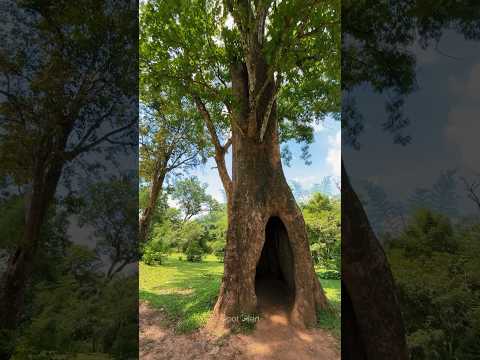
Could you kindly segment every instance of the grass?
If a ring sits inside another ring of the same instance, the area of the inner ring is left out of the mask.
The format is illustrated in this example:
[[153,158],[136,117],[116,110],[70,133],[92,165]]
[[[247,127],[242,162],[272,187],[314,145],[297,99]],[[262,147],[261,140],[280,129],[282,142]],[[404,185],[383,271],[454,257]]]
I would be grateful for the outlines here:
[[[218,293],[223,272],[223,263],[219,262],[215,256],[207,255],[201,263],[194,263],[186,261],[184,255],[176,253],[168,256],[162,265],[150,266],[140,262],[140,283],[139,296],[141,300],[147,301],[154,307],[161,310],[179,333],[186,333],[191,332],[205,325],[213,309]],[[331,332],[336,336],[340,337],[340,280],[320,280],[334,311],[319,313],[319,326]],[[183,260],[178,259],[183,256]]]
[[172,254],[167,257],[162,265],[156,266],[150,266],[140,263],[140,299],[147,301],[154,307],[162,310],[167,317],[174,325],[177,332],[184,333],[190,332],[204,325],[211,313],[217,297],[223,272],[223,263],[219,262],[213,255],[207,255],[201,263],[187,262],[183,254],[183,260],[179,260],[180,254]]
[[318,327],[326,330],[332,333],[336,338],[340,339],[341,335],[341,287],[340,280],[321,279],[320,276],[322,269],[316,267],[315,269],[327,297],[330,303],[332,309],[319,312],[318,316]]

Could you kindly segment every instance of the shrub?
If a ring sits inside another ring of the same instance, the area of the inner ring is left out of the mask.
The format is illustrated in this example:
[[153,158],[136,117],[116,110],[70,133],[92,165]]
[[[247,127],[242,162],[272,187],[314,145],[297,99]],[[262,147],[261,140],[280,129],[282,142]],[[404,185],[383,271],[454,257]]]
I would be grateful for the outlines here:
[[341,276],[340,272],[339,272],[335,270],[328,270],[321,272],[319,275],[321,279],[330,280],[340,280]]
[[165,247],[161,242],[153,241],[145,245],[142,258],[143,262],[148,265],[161,265],[163,257],[166,256],[167,251]]
[[142,259],[145,264],[150,265],[160,265],[162,264],[162,260],[163,254],[154,250],[150,248],[146,248],[144,251]]
[[212,245],[213,254],[217,257],[219,261],[223,262],[224,261],[225,249],[225,242],[223,241],[215,241]]
[[203,250],[201,247],[197,242],[193,241],[189,243],[188,244],[185,250],[185,252],[187,257],[187,261],[194,262],[202,262]]

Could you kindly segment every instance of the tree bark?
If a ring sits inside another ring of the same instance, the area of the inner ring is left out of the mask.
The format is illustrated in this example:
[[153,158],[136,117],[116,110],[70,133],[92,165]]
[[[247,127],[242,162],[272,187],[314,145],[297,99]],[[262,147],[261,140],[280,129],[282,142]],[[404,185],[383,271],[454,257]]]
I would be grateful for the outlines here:
[[349,181],[342,161],[342,334],[342,358],[349,359],[355,359],[381,360],[385,359],[398,360],[407,360],[408,356],[403,321],[396,295],[396,290],[392,274],[385,254],[373,231],[363,208]]
[[[316,323],[317,311],[326,307],[328,303],[315,272],[310,252],[304,220],[285,178],[282,167],[278,137],[278,127],[275,115],[272,113],[263,141],[259,141],[258,133],[250,129],[251,136],[245,136],[233,127],[232,154],[232,175],[231,192],[229,198],[229,214],[224,266],[224,274],[219,295],[212,319],[214,326],[229,326],[228,317],[257,312],[257,300],[255,290],[256,269],[265,242],[267,222],[273,217],[278,217],[285,226],[293,258],[293,264],[294,296],[290,317],[292,324],[302,327],[312,326]],[[238,124],[248,124],[251,119],[239,116]]]
[[165,169],[159,169],[153,176],[151,185],[149,193],[148,203],[141,215],[139,221],[139,243],[144,244],[147,240],[150,231],[151,223],[154,212],[157,205],[158,198],[162,190],[166,174]]
[[24,232],[21,242],[17,246],[16,250],[8,260],[7,268],[3,276],[1,284],[2,290],[0,297],[0,324],[2,324],[3,328],[12,330],[16,328],[17,323],[23,310],[25,291],[33,268],[35,257],[39,243],[41,228],[45,218],[48,209],[53,200],[63,167],[63,162],[58,161],[48,170],[44,173],[44,165],[37,165],[32,187],[32,193],[30,203],[27,210]]

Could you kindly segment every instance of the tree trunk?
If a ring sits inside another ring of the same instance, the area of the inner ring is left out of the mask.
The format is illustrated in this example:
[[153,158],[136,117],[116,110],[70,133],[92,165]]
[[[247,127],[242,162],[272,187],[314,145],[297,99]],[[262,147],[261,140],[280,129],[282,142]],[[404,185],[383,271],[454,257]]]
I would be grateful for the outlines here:
[[25,291],[32,271],[36,253],[39,243],[41,228],[47,213],[48,208],[53,201],[56,188],[62,172],[63,163],[58,163],[44,174],[44,165],[38,165],[32,188],[32,193],[30,202],[26,216],[26,221],[23,236],[21,241],[8,261],[7,268],[3,276],[1,284],[2,289],[0,297],[0,324],[6,329],[15,329],[20,316],[23,310]]
[[158,198],[162,190],[165,177],[165,171],[159,170],[153,177],[152,182],[149,193],[148,203],[141,215],[139,221],[139,244],[144,244],[147,240],[149,235],[152,218],[156,208],[157,204]]
[[394,281],[387,259],[383,250],[371,228],[363,208],[350,183],[342,161],[342,329],[343,333],[342,342],[342,358],[353,359],[384,360],[382,359],[403,360],[408,359],[403,321],[398,303]]
[[[270,231],[277,229],[277,248],[273,251],[277,256],[278,268],[294,295],[290,306],[290,320],[292,324],[303,327],[315,325],[317,310],[327,307],[327,301],[314,270],[303,216],[286,181],[282,168],[278,138],[278,128],[275,116],[272,115],[263,141],[259,141],[257,137],[245,136],[234,128],[232,146],[232,184],[229,196],[229,216],[224,265],[224,276],[212,320],[215,326],[229,326],[231,317],[246,314],[258,313],[256,289],[257,268],[268,236],[267,224],[273,224]],[[268,257],[261,262],[269,261]]]

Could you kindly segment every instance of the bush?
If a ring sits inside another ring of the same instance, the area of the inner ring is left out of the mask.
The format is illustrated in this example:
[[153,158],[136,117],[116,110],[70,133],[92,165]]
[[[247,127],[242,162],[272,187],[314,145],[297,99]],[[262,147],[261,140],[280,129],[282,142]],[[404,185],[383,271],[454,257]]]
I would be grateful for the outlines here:
[[163,254],[154,250],[150,248],[146,248],[143,255],[142,259],[145,264],[150,265],[160,265],[162,264],[162,260]]
[[225,242],[223,241],[215,241],[212,245],[213,254],[217,257],[219,261],[223,262],[224,261],[225,249]]
[[203,254],[203,250],[197,242],[191,241],[187,246],[185,250],[185,252],[187,257],[187,261],[194,262],[201,262],[202,260]]
[[163,257],[166,256],[167,251],[166,250],[164,246],[159,242],[154,241],[145,245],[142,258],[143,262],[148,265],[161,265],[162,263]]
[[341,276],[340,272],[333,270],[328,270],[321,272],[319,275],[321,279],[330,280],[340,280]]

